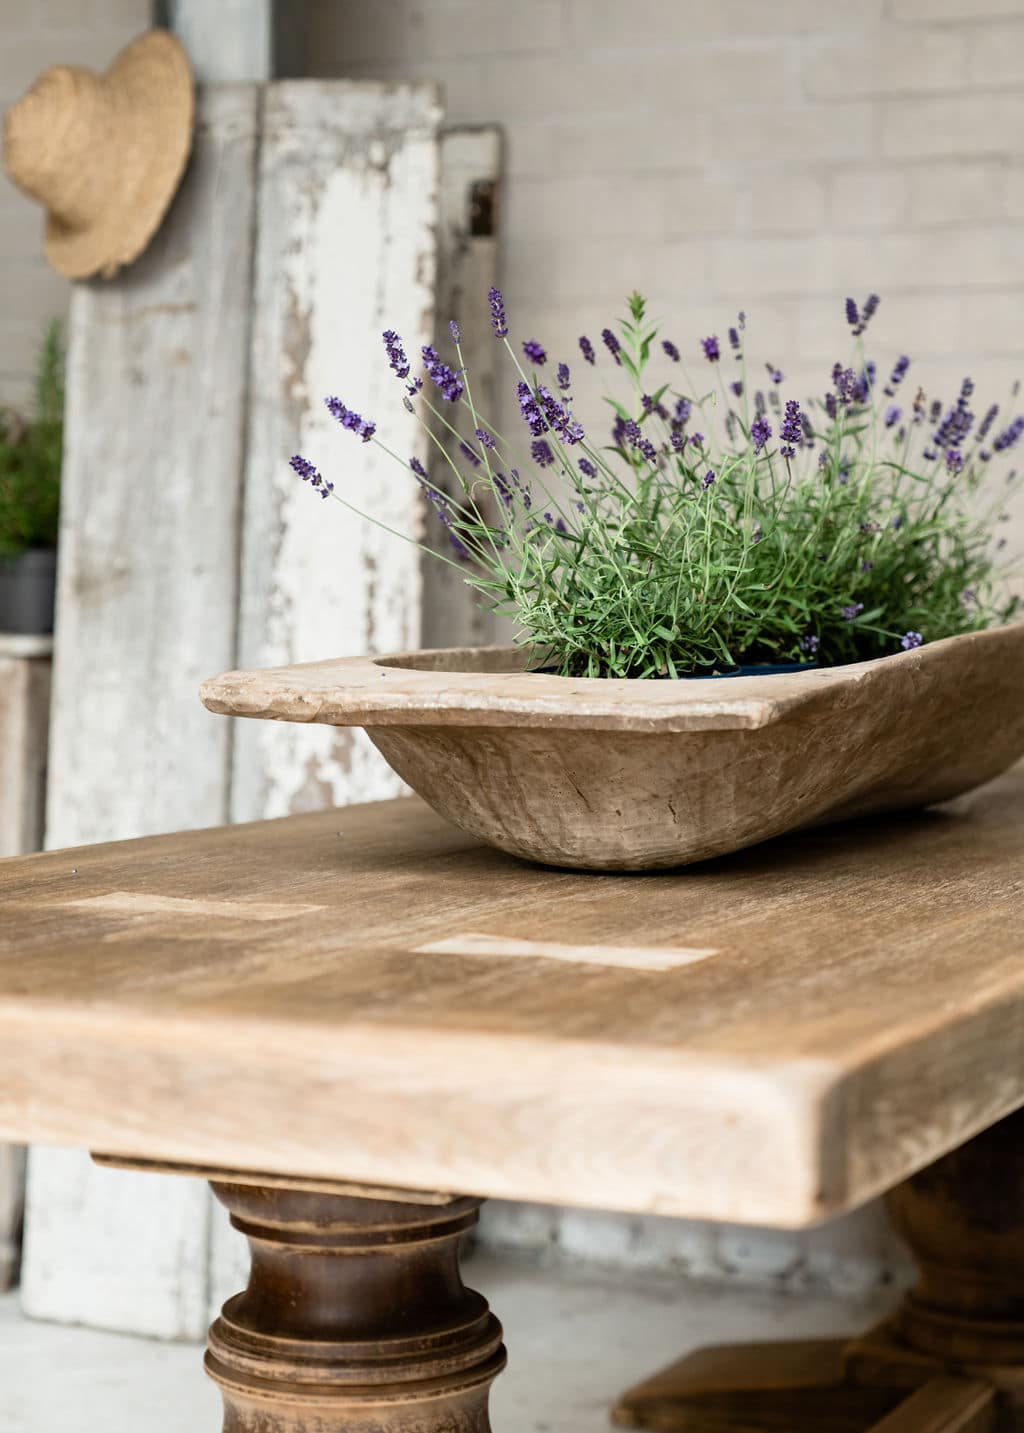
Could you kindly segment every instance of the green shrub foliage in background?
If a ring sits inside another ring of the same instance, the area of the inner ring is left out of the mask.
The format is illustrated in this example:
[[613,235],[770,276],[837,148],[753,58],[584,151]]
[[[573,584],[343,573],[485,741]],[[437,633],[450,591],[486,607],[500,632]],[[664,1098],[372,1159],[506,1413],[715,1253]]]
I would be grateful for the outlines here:
[[64,357],[61,327],[55,320],[47,330],[38,361],[33,412],[27,419],[11,412],[0,414],[0,556],[15,556],[32,548],[53,548],[57,544],[64,413]]

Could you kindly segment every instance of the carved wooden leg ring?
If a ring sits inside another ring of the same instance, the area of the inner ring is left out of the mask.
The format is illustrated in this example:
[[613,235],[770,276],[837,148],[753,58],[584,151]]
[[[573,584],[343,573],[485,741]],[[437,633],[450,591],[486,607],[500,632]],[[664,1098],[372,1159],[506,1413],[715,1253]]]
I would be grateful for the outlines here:
[[888,1200],[891,1215],[919,1264],[919,1281],[890,1320],[853,1342],[824,1341],[710,1348],[697,1351],[625,1394],[612,1415],[617,1424],[676,1433],[793,1433],[802,1429],[827,1433],[1024,1433],[1024,1112],[1020,1110],[892,1191]]
[[229,1300],[210,1331],[206,1367],[222,1391],[225,1409],[224,1433],[488,1433],[488,1387],[505,1362],[500,1326],[482,1297],[464,1287],[459,1270],[459,1242],[476,1220],[480,1201],[464,1198],[439,1207],[216,1181],[212,1187],[252,1249],[248,1289]]

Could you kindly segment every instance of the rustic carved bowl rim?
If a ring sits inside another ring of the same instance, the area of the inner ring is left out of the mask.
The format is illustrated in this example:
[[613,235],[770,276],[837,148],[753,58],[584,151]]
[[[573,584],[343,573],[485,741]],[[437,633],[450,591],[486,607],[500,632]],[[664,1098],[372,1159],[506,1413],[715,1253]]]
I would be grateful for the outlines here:
[[975,655],[995,664],[1024,661],[1024,621],[956,636],[867,662],[788,673],[670,681],[631,679],[568,678],[532,671],[539,654],[526,647],[513,645],[419,650],[371,656],[337,658],[268,669],[231,671],[204,682],[199,695],[207,709],[225,715],[344,726],[445,726],[530,727],[659,732],[758,729],[779,722],[822,692],[871,685],[881,673],[902,672],[911,687],[939,672],[954,650],[973,646]]

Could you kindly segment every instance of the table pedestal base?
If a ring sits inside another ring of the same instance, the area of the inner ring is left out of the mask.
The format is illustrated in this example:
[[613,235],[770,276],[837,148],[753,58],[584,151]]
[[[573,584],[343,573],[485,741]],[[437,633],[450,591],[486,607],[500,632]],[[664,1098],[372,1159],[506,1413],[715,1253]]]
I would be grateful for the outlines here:
[[206,1369],[222,1390],[226,1433],[488,1433],[488,1387],[505,1362],[500,1326],[481,1296],[464,1288],[457,1257],[462,1234],[475,1223],[480,1201],[463,1198],[440,1204],[422,1204],[215,1180],[212,1188],[250,1244],[252,1263],[248,1288],[230,1300],[210,1330]]
[[898,1187],[888,1196],[889,1211],[919,1264],[920,1280],[890,1321],[853,1342],[819,1341],[710,1348],[697,1351],[625,1394],[612,1414],[617,1425],[677,1433],[853,1433],[973,1433],[977,1430],[1024,1433],[1024,1129],[1024,1110],[1001,1122]]

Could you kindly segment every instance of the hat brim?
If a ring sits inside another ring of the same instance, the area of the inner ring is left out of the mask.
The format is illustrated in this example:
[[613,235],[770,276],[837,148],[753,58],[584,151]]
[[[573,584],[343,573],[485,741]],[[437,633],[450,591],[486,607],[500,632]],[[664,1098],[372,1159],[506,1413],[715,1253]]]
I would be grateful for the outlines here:
[[120,53],[100,81],[118,122],[128,127],[124,149],[111,157],[106,179],[108,188],[96,220],[86,228],[66,226],[51,213],[47,219],[44,245],[47,258],[55,269],[68,278],[111,277],[142,254],[159,227],[180,184],[191,151],[194,120],[194,86],[188,57],[180,42],[168,31],[154,30],[138,38]]

